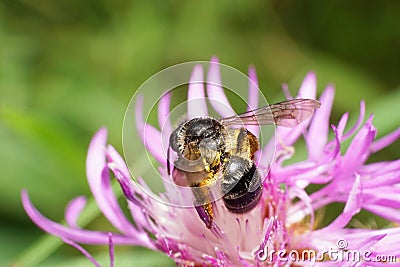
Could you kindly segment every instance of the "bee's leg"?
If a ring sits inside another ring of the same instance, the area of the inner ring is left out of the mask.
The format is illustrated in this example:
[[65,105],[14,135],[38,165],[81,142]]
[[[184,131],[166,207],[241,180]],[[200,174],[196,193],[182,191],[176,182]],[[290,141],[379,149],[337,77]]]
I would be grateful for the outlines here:
[[198,148],[200,152],[206,172],[210,172],[218,166],[220,165],[220,161],[221,153],[218,148],[218,145],[216,141],[210,138],[204,138],[199,144]]
[[195,198],[197,202],[202,204],[196,204],[195,207],[200,217],[205,224],[207,228],[211,228],[213,224],[213,211],[212,206],[213,198],[209,186],[215,184],[216,180],[215,172],[210,172],[203,180],[197,183],[192,185],[192,190]]

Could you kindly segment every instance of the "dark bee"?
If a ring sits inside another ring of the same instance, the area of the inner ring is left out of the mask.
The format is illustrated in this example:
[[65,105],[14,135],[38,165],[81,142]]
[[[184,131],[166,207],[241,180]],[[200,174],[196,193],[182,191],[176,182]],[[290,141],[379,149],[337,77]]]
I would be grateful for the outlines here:
[[[170,135],[170,148],[177,153],[178,157],[174,162],[174,171],[185,175],[186,185],[191,187],[196,201],[195,205],[198,212],[208,228],[211,228],[213,219],[212,202],[212,196],[209,186],[219,184],[226,208],[232,213],[245,213],[254,208],[258,203],[262,193],[262,180],[253,159],[255,153],[259,148],[258,141],[255,135],[242,126],[249,125],[263,125],[274,124],[286,127],[294,127],[311,116],[320,105],[320,101],[309,99],[293,99],[218,120],[213,118],[194,118],[179,125]],[[169,150],[167,168],[170,175]]]

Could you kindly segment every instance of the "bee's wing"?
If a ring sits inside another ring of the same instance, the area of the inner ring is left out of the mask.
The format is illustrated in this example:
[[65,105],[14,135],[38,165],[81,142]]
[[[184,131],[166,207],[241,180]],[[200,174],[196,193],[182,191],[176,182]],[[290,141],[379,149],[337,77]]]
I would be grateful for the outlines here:
[[274,124],[286,127],[293,127],[299,124],[313,115],[315,109],[320,107],[320,102],[312,99],[292,99],[253,110],[247,112],[222,119],[221,122],[224,126],[245,125],[263,125]]

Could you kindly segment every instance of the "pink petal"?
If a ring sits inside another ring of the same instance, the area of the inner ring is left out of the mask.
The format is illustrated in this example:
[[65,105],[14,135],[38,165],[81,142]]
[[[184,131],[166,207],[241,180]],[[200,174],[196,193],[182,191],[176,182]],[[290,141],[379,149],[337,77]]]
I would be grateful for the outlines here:
[[[258,104],[259,92],[258,82],[255,68],[253,67],[249,67],[248,74],[249,78],[249,82],[248,89],[249,87],[248,97],[248,101],[247,105],[248,105],[247,111],[253,110],[258,108]],[[259,136],[259,130],[260,130],[258,126],[247,126],[247,129],[257,137]]]
[[324,147],[327,141],[329,128],[329,120],[334,98],[334,86],[328,86],[324,91],[319,99],[322,104],[320,108],[316,110],[310,126],[306,140],[308,149],[309,157],[312,160],[316,160],[321,157]]
[[388,146],[399,139],[400,137],[400,126],[399,128],[387,135],[372,143],[371,148],[371,153],[374,153]]
[[[311,119],[308,119],[297,126],[293,128],[277,127],[277,133],[278,137],[284,140],[285,145],[289,146],[294,144],[294,143],[306,129],[311,121]],[[316,93],[316,78],[314,73],[310,71],[306,76],[299,90],[297,98],[302,98],[315,99]]]
[[[108,244],[109,240],[108,234],[106,233],[95,231],[81,229],[71,228],[61,225],[50,220],[43,216],[32,204],[26,191],[25,190],[21,192],[22,203],[25,210],[28,215],[35,224],[45,231],[51,234],[61,237],[61,238],[71,240],[75,242],[87,244]],[[151,243],[146,242],[139,238],[134,236],[130,237],[128,236],[115,234],[114,237],[114,241],[116,244],[127,245],[139,245],[146,246],[152,248]]]
[[383,234],[379,235],[375,235],[371,237],[366,239],[367,240],[363,240],[356,245],[358,246],[352,246],[353,249],[357,249],[361,251],[367,249],[369,249],[378,242],[383,239],[386,235],[387,234]]
[[107,131],[104,127],[96,133],[92,139],[89,147],[88,152],[86,163],[87,170],[86,170],[88,178],[92,178],[94,180],[99,180],[101,176],[101,172],[106,164],[105,155],[105,147],[107,139]]
[[262,236],[264,236],[264,238],[260,245],[259,250],[260,251],[262,251],[264,249],[268,242],[270,238],[272,229],[273,229],[276,224],[277,217],[270,217],[269,219],[267,218],[264,219],[264,223]]
[[70,245],[79,251],[88,259],[89,259],[92,264],[96,267],[101,267],[101,266],[94,258],[90,253],[81,246],[75,242],[64,238],[61,239],[67,244]]
[[370,247],[371,252],[376,253],[380,253],[388,255],[394,255],[392,254],[398,255],[400,252],[400,250],[397,245],[399,240],[397,238],[400,234],[400,227],[393,227],[395,228],[380,229],[376,230],[364,229],[343,229],[340,234],[343,237],[350,243],[354,243],[359,244],[368,240],[372,237],[376,237],[375,238],[378,242]]
[[348,118],[347,114],[344,114],[340,120],[337,128],[334,124],[330,125],[334,132],[334,139],[327,144],[324,149],[324,150],[327,154],[326,156],[326,160],[337,161],[335,162],[340,162],[341,158],[340,157],[340,152],[343,133],[345,126],[347,122],[347,118]]
[[364,165],[360,168],[359,173],[364,174],[373,174],[375,175],[384,174],[388,172],[400,170],[400,159],[396,160],[383,162],[377,162]]
[[349,113],[345,112],[347,113],[344,113],[340,119],[337,127],[338,131],[340,134],[340,138],[342,141],[343,137],[343,133],[348,121]]
[[118,169],[120,167],[115,164],[109,163],[109,168],[111,169],[119,183],[124,194],[127,199],[128,200],[132,202],[136,205],[142,208],[146,207],[142,205],[145,203],[139,199],[138,198],[136,193],[139,192],[139,188],[137,184],[133,182],[130,178],[130,176],[125,176],[122,170]]
[[[383,262],[376,261],[378,260],[374,257],[369,258],[373,261],[368,262],[368,265],[364,265],[364,266],[373,267],[381,267],[394,266],[396,266],[392,264],[387,262],[381,261]],[[397,262],[393,263],[396,264],[396,263]],[[385,256],[387,255],[386,253]],[[398,258],[397,256],[396,258]]]
[[67,224],[72,228],[79,228],[78,224],[77,226],[77,221],[79,216],[86,204],[86,198],[82,196],[71,200],[67,207],[65,211],[65,219]]
[[348,118],[348,114],[346,112],[341,118],[339,122],[337,128],[335,125],[331,124],[331,128],[333,129],[335,135],[335,139],[330,142],[327,146],[335,145],[336,147],[340,147],[343,137],[343,132],[345,127],[347,123]]
[[306,186],[300,186],[299,182],[300,183],[306,183],[307,186],[309,183],[318,184],[322,184],[327,183],[333,179],[333,176],[329,174],[328,173],[331,168],[331,164],[325,164],[321,163],[323,164],[310,168],[306,169],[305,168],[303,172],[299,173],[298,174],[299,169],[292,171],[298,173],[292,175],[288,174],[290,178],[285,181],[291,184],[296,184],[300,187],[303,188]]
[[360,211],[362,203],[362,185],[360,176],[357,174],[352,188],[349,194],[348,199],[345,206],[343,211],[330,225],[325,228],[325,230],[332,231],[345,227],[354,215],[358,213]]
[[365,113],[365,103],[366,102],[362,101],[360,103],[360,112],[359,117],[357,121],[354,126],[353,126],[351,130],[344,134],[343,139],[345,140],[351,136],[360,126],[362,123],[364,119]]
[[310,122],[310,118],[294,128],[288,128],[280,126],[277,126],[276,132],[277,136],[277,138],[281,139],[286,146],[292,146],[304,132],[308,126]]
[[[374,235],[380,235],[393,236],[400,235],[400,227],[392,227],[394,228],[380,229],[373,229],[375,230],[369,229],[364,229],[360,228],[356,229],[343,229],[341,232],[346,234],[346,237],[352,239],[361,239],[368,238]],[[390,238],[386,240],[384,238],[384,241],[391,241],[397,242],[397,240],[394,240]]]
[[130,177],[130,173],[128,169],[124,160],[123,159],[115,149],[112,145],[108,145],[107,148],[106,153],[107,151],[107,158],[110,163],[115,163],[118,167],[118,168],[126,177]]
[[143,121],[143,103],[144,99],[143,96],[138,96],[137,98],[135,110],[136,126],[137,130],[142,141],[148,151],[159,163],[165,166],[166,164],[166,157],[163,153],[163,149],[161,135],[159,131],[155,128],[149,124]]
[[387,207],[380,205],[363,205],[363,207],[364,209],[373,213],[381,217],[394,222],[400,223],[400,210],[399,212],[398,208],[393,208]]
[[376,134],[376,130],[372,124],[372,115],[368,121],[367,121],[365,125],[357,134],[352,141],[346,153],[342,158],[340,172],[343,173],[351,173],[358,169],[366,160],[370,153],[370,146]]
[[171,94],[172,93],[168,92],[162,96],[159,103],[158,110],[158,117],[159,127],[160,127],[163,139],[163,147],[168,147],[169,141],[169,137],[172,131],[172,126],[170,118],[169,120],[170,106],[171,98]]
[[271,169],[272,161],[274,161],[275,157],[276,147],[277,147],[275,137],[273,136],[264,147],[261,148],[261,151],[256,153],[255,156],[255,162],[259,163],[260,166],[265,169]]
[[278,126],[277,127],[276,134],[277,132],[277,138],[281,139],[287,147],[293,145],[302,134],[308,126],[310,122],[310,118],[297,126],[293,128],[289,128]]
[[294,197],[291,198],[297,197],[303,202],[307,209],[307,210],[304,209],[300,210],[294,214],[289,215],[288,218],[287,223],[291,224],[297,222],[301,221],[305,216],[310,215],[310,226],[309,224],[310,229],[309,229],[311,232],[314,226],[314,208],[313,208],[311,199],[304,189],[296,187],[291,187],[289,192],[293,193]]
[[216,112],[222,117],[227,117],[231,116],[235,114],[226,96],[222,87],[219,64],[218,59],[214,56],[211,60],[207,77],[207,95],[211,105]]
[[196,65],[194,68],[190,79],[188,91],[188,115],[189,119],[197,117],[204,117],[208,115],[207,106],[205,99],[203,69],[201,65]]
[[147,221],[145,213],[146,213],[146,210],[130,201],[128,201],[128,204],[130,212],[132,217],[135,222],[137,228],[141,231],[143,231],[145,228],[149,230],[151,229],[150,226]]
[[384,187],[380,187],[379,190],[381,194],[380,196],[377,196],[376,192],[376,188],[374,189],[364,189],[365,204],[372,204],[379,205],[387,207],[397,208],[400,207],[400,198],[397,197],[400,195],[400,188],[391,186],[386,186]]
[[345,128],[347,124],[348,118],[348,113],[344,113],[340,119],[337,127],[333,124],[331,124],[331,128],[334,130],[335,134],[335,139],[328,142],[325,149],[331,149],[335,144],[336,146],[339,145],[340,147],[340,144],[343,138],[343,133]]
[[309,72],[306,76],[301,86],[300,87],[299,92],[297,98],[301,98],[314,99],[316,98],[316,93],[317,85],[316,76],[314,72]]
[[289,100],[294,98],[293,97],[290,92],[289,89],[288,85],[285,83],[284,83],[281,85],[282,89],[282,90],[286,98],[287,99]]
[[[154,218],[156,218],[154,212],[158,212],[152,206],[151,202],[146,194],[152,191],[145,185],[145,184],[139,176],[138,182],[143,182],[139,185],[138,183],[131,181],[130,176],[125,176],[116,164],[109,163],[109,167],[113,172],[120,185],[123,192],[128,201],[133,203],[135,205],[133,206],[138,208],[135,210],[131,210],[131,213],[138,213],[140,214],[135,214],[134,218],[141,217],[136,223],[140,223],[142,219],[147,220],[147,213]],[[140,228],[146,227],[146,224],[138,226]],[[144,190],[147,192],[145,193],[142,191]]]
[[375,189],[378,187],[387,186],[394,186],[398,184],[400,184],[400,170],[396,170],[398,171],[389,171],[385,173],[381,174],[371,174],[374,176],[370,178],[372,179],[366,179],[364,188],[368,188]]
[[103,128],[95,135],[90,144],[86,162],[87,164],[87,172],[88,182],[93,195],[99,208],[108,220],[120,231],[128,235],[136,235],[137,232],[129,221],[125,218],[124,214],[120,208],[114,193],[112,190],[110,182],[110,177],[107,166],[105,161],[106,157],[106,143],[107,133]]

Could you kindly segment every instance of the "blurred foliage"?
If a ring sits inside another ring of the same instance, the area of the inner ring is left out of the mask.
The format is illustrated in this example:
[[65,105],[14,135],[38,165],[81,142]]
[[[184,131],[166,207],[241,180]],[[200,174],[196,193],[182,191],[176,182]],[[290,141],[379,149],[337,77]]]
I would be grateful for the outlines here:
[[[21,206],[19,191],[26,187],[34,202],[47,216],[59,221],[63,216],[63,209],[69,200],[78,195],[90,195],[85,176],[85,153],[91,137],[102,125],[109,129],[109,141],[121,152],[121,129],[125,108],[137,87],[154,73],[172,64],[195,60],[207,60],[213,55],[219,56],[221,62],[245,71],[249,63],[257,68],[261,89],[274,101],[284,98],[279,88],[282,82],[287,82],[294,94],[306,72],[313,70],[317,72],[319,93],[327,83],[334,83],[336,87],[333,122],[344,112],[351,111],[351,120],[356,120],[360,100],[365,98],[369,113],[376,112],[375,121],[380,137],[400,125],[400,117],[396,107],[400,101],[398,73],[400,69],[400,29],[399,25],[400,2],[346,1],[245,1],[131,1],[25,0],[13,1],[0,1],[0,138],[1,142],[0,157],[0,214],[1,218],[0,265],[8,263],[42,234],[28,219]],[[147,260],[154,259],[154,265],[160,264],[152,252],[137,253],[131,248],[132,257],[142,257],[134,266],[151,266]],[[78,252],[64,247],[48,259],[48,265],[72,255],[81,257]],[[376,160],[398,158],[400,147],[398,143],[375,156]],[[121,261],[129,258],[130,253],[124,252]]]

